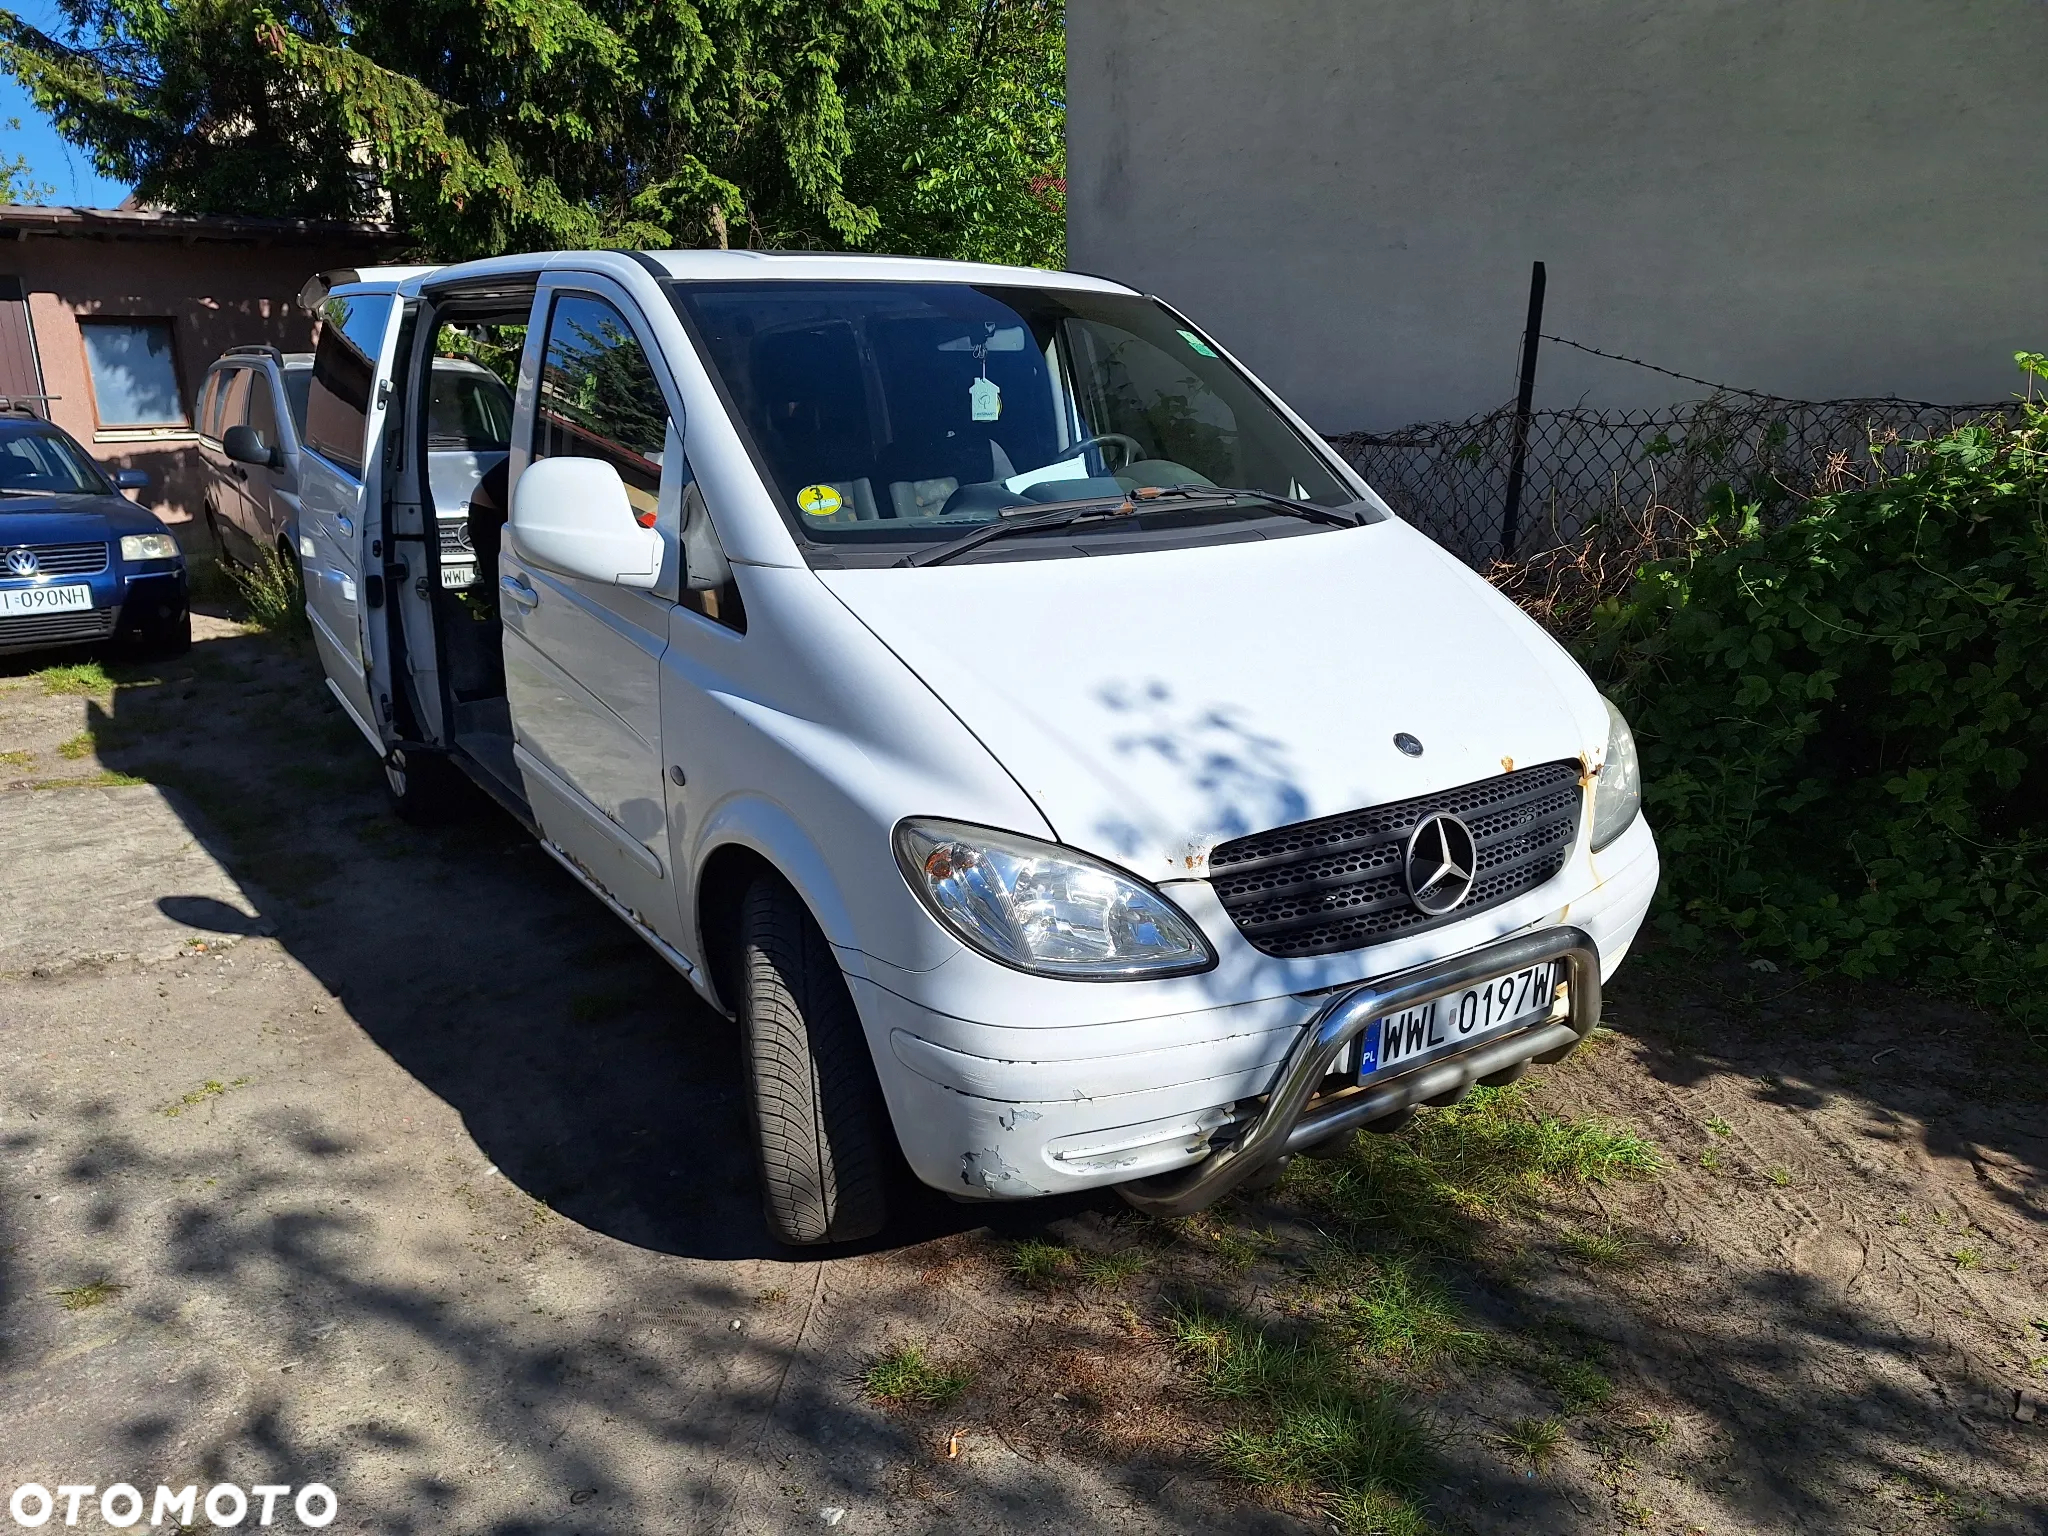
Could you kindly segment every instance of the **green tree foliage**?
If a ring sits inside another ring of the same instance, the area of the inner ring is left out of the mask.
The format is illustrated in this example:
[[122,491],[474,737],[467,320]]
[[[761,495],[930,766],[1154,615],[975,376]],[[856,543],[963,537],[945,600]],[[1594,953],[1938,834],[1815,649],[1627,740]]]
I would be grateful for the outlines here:
[[[1644,759],[1647,805],[1667,857],[1664,922],[1681,933],[1731,929],[1754,947],[1800,962],[1971,993],[2035,1020],[2048,1019],[2048,884],[2040,872],[2048,841],[2048,408],[2030,402],[2011,422],[1967,426],[1926,447],[1922,467],[1873,487],[1818,499],[1787,525],[1766,528],[1758,506],[1729,495],[1686,556],[1646,566],[1629,600],[1603,606],[1581,650],[1635,724]],[[2023,353],[2021,363],[2048,378],[2048,359]]]
[[879,213],[878,248],[907,253],[1057,267],[1063,264],[1065,247],[1065,41],[1063,0],[947,0],[933,51],[919,67],[909,92],[872,99],[854,119],[856,151],[848,172],[849,187]]
[[[921,238],[968,247],[963,221],[1024,207],[1000,178],[1048,176],[1044,126],[993,73],[1024,58],[1039,68],[1058,52],[1058,8],[1019,0],[222,0],[58,0],[65,24],[53,35],[0,11],[0,61],[105,174],[132,182],[143,199],[182,210],[391,220],[425,256],[450,259],[511,249],[590,246],[903,247]],[[955,149],[925,155],[914,140],[917,123],[956,134],[978,124]],[[973,104],[941,119],[910,104],[965,94]],[[918,232],[884,231],[886,217],[924,219]],[[915,174],[873,175],[891,156]],[[866,191],[848,192],[857,165]]]

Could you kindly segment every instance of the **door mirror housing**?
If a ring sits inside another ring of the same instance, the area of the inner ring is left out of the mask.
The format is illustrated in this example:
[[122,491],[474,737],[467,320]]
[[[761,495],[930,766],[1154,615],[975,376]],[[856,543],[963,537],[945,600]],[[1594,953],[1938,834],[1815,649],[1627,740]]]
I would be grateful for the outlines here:
[[276,455],[257,430],[245,423],[227,427],[223,435],[222,448],[227,457],[237,462],[259,467],[275,467]]
[[658,530],[638,523],[618,470],[606,460],[558,456],[527,465],[514,487],[508,528],[517,553],[537,566],[573,577],[644,590],[653,588],[661,571],[663,540]]
[[150,482],[150,476],[146,471],[136,468],[126,468],[113,471],[110,477],[115,488],[122,492],[137,491],[147,488]]

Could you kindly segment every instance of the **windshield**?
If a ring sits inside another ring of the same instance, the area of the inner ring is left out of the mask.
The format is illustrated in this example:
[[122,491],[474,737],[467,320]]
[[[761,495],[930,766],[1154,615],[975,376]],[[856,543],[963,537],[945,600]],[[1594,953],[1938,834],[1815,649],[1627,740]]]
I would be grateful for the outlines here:
[[[1136,296],[965,284],[778,281],[675,285],[673,290],[791,520],[808,545],[843,557],[866,550],[892,558],[993,522],[1007,509],[1088,497],[1118,498],[1143,486],[1233,487],[1340,508],[1358,499],[1327,463],[1208,342],[1160,305]],[[1290,536],[1318,526],[1278,516],[1254,499],[1195,498],[1150,504],[1138,523],[1203,529],[1202,537]],[[1017,544],[1042,546],[1126,534],[1134,519],[1093,526],[988,546],[990,555],[1018,558]]]
[[496,376],[477,364],[439,357],[434,361],[428,417],[429,449],[503,450],[511,440],[512,394]]
[[42,425],[25,428],[0,425],[0,494],[106,494],[111,489],[90,458],[69,439]]

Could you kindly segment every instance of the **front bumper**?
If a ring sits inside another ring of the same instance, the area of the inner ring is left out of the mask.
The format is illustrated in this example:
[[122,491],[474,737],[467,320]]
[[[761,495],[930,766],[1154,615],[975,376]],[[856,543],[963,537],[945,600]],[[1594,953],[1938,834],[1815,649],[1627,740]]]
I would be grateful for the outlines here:
[[[1238,1135],[1184,1171],[1125,1184],[1118,1191],[1132,1204],[1154,1216],[1182,1216],[1205,1208],[1278,1159],[1415,1104],[1469,1087],[1481,1079],[1527,1060],[1559,1061],[1587,1036],[1600,1019],[1601,960],[1593,939],[1580,928],[1560,927],[1499,941],[1380,982],[1369,982],[1334,995],[1300,1034],[1261,1105]],[[1560,959],[1567,969],[1568,1014],[1563,1019],[1543,1021],[1486,1044],[1312,1107],[1309,1101],[1341,1052],[1373,1021],[1525,967]]]
[[[1121,1184],[1171,1200],[1179,1197],[1160,1177],[1195,1175],[1227,1143],[1235,1145],[1233,1185],[1256,1170],[1245,1161],[1247,1130],[1338,999],[1373,995],[1384,1013],[1389,989],[1474,962],[1501,970],[1514,948],[1569,928],[1594,958],[1579,995],[1597,1003],[1597,984],[1623,960],[1646,914],[1659,874],[1654,839],[1640,822],[1594,861],[1572,898],[1451,949],[1390,944],[1384,962],[1332,978],[1307,965],[1300,991],[1271,989],[1265,970],[1214,973],[1178,983],[1187,1003],[1168,1012],[1084,1013],[1069,1005],[1112,1000],[1112,988],[1075,993],[1073,983],[1038,982],[1020,996],[1008,972],[982,987],[904,973],[848,975],[905,1157],[923,1182],[967,1198],[1015,1199]],[[1578,1030],[1537,1038],[1537,1027],[1482,1043],[1472,1057],[1429,1060],[1397,1078],[1348,1095],[1340,1121],[1325,1122],[1321,1099],[1299,1137],[1290,1123],[1285,1140],[1265,1161],[1529,1059],[1576,1044]]]

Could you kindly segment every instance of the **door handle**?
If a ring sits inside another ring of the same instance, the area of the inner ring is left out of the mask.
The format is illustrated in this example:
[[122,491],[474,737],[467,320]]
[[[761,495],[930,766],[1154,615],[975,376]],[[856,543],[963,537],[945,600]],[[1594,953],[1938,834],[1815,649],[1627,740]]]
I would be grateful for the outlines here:
[[530,610],[538,604],[539,596],[522,577],[512,576],[505,576],[500,579],[501,591],[522,608]]

